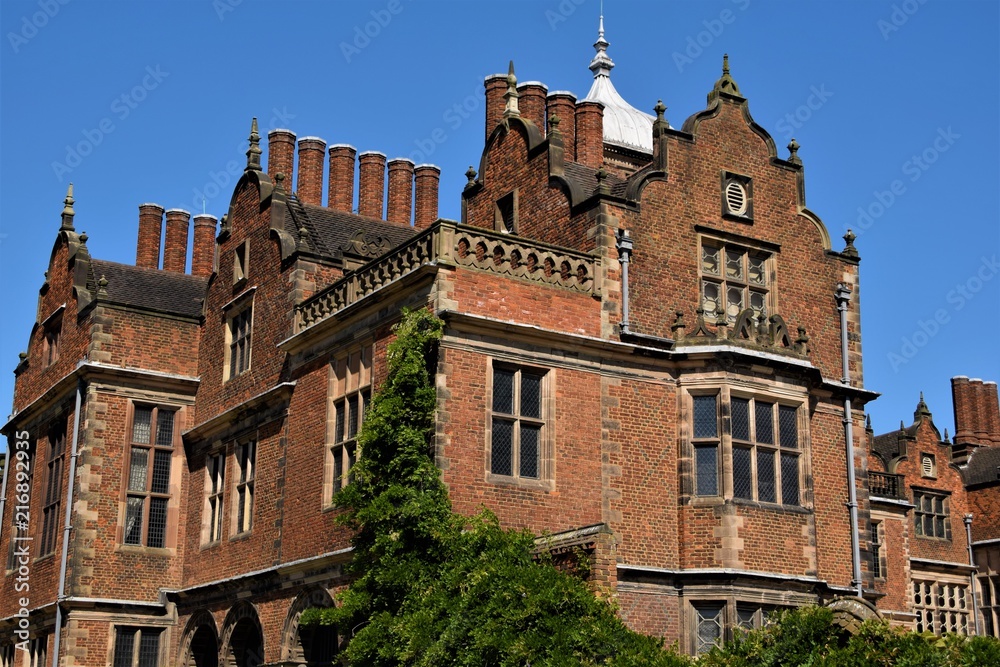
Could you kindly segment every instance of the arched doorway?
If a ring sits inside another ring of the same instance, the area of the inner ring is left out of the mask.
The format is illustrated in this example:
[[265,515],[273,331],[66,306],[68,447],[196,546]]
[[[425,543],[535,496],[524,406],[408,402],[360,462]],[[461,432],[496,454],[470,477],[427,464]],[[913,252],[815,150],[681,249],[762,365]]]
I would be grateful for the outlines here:
[[256,609],[248,602],[240,602],[230,610],[225,622],[222,639],[222,664],[226,667],[258,667],[264,663],[264,649],[263,634]]
[[191,616],[186,626],[179,653],[182,658],[182,667],[218,667],[219,661],[219,640],[215,620],[207,610],[199,610]]
[[330,626],[300,626],[299,620],[303,611],[311,607],[333,607],[333,600],[325,590],[318,587],[301,592],[293,602],[287,615],[283,634],[282,659],[286,664],[292,664],[304,667],[329,667],[338,663],[336,659],[339,647],[339,639],[335,629]]

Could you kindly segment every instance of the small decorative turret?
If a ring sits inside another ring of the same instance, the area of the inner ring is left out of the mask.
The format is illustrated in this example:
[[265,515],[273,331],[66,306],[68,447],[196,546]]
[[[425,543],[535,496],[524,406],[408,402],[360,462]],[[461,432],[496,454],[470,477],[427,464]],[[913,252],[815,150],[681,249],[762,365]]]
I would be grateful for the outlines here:
[[920,392],[920,396],[918,404],[914,414],[914,420],[916,421],[921,419],[924,417],[932,417],[931,413],[924,399],[923,392]]
[[854,241],[857,237],[850,228],[849,228],[843,237],[845,241],[846,245],[842,253],[844,255],[849,257],[858,258],[859,254],[854,244]]
[[64,208],[62,212],[62,223],[59,231],[74,231],[74,226],[73,224],[75,213],[73,206],[75,202],[73,195],[73,184],[69,183],[66,196],[64,200]]
[[262,152],[259,145],[260,139],[258,128],[257,118],[255,116],[252,120],[251,132],[249,138],[250,145],[247,154],[247,165],[244,171],[262,171],[260,157]]
[[519,95],[516,88],[517,84],[517,80],[514,71],[513,59],[509,63],[509,68],[507,76],[507,91],[504,95],[505,102],[504,119],[514,116],[520,116],[518,105],[518,99]]
[[728,54],[725,54],[723,62],[722,75],[720,79],[716,82],[713,89],[708,96],[708,104],[713,104],[721,92],[738,97],[742,97],[738,86],[730,74],[728,58]]

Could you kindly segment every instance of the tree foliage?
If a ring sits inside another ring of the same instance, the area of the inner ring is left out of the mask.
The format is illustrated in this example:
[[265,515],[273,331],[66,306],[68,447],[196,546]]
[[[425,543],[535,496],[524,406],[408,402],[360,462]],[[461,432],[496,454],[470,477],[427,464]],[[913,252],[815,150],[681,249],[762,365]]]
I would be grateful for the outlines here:
[[359,436],[361,455],[354,470],[354,481],[338,494],[337,504],[345,510],[341,520],[355,531],[353,557],[348,571],[355,577],[335,608],[306,610],[299,623],[334,625],[347,640],[346,657],[354,666],[543,666],[547,665],[682,666],[691,662],[662,646],[662,641],[630,631],[617,616],[611,602],[598,598],[583,580],[559,570],[535,553],[535,541],[528,532],[502,530],[495,516],[485,511],[472,519],[453,514],[446,490],[430,453],[436,400],[433,382],[437,348],[444,324],[426,310],[405,312],[388,349],[388,376],[374,396]]

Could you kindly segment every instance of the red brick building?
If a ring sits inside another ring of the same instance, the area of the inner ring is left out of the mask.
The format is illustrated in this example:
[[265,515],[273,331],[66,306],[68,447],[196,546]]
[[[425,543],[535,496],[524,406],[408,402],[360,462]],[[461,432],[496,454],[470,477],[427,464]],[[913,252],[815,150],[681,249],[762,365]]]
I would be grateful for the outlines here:
[[[956,439],[942,439],[922,401],[912,426],[876,438],[866,427],[864,406],[877,396],[863,384],[857,251],[850,233],[836,250],[821,219],[805,206],[804,170],[793,139],[785,157],[756,122],[726,63],[704,109],[672,128],[658,104],[655,117],[632,108],[615,90],[602,29],[591,66],[595,84],[585,99],[507,74],[486,77],[485,148],[462,193],[462,221],[437,219],[439,169],[278,129],[268,132],[266,169],[255,121],[245,168],[223,220],[140,204],[135,266],[94,259],[76,228],[72,191],[67,195],[28,347],[16,370],[14,415],[3,429],[9,444],[0,550],[7,563],[0,591],[0,665],[41,665],[58,653],[62,665],[330,665],[342,638],[297,627],[303,608],[333,604],[350,554],[350,535],[336,525],[332,496],[349,478],[361,416],[385,372],[385,347],[401,307],[429,307],[447,322],[439,359],[436,458],[457,512],[492,508],[506,525],[549,534],[548,548],[581,547],[594,559],[595,584],[615,594],[627,624],[696,652],[740,627],[757,626],[771,609],[859,595],[900,624],[972,632],[970,577],[979,572],[983,632],[998,631],[1000,422],[994,384],[955,378]],[[978,569],[971,568],[962,517],[970,512]],[[189,230],[193,225],[192,267],[186,267]]]

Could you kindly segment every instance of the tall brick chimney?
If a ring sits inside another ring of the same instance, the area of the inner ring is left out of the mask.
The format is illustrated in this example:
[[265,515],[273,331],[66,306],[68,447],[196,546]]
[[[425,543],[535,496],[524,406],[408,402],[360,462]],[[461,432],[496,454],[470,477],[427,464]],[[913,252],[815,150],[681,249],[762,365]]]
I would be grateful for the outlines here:
[[997,382],[983,382],[983,392],[985,396],[987,405],[987,413],[986,420],[988,424],[987,432],[991,439],[992,445],[1000,447],[1000,394],[998,394],[998,387]]
[[136,258],[136,266],[155,269],[159,269],[160,249],[164,210],[162,206],[152,203],[139,204],[139,219]]
[[[553,91],[547,95],[546,104],[547,108],[546,112],[547,122],[551,125],[551,118],[557,115],[559,119],[559,131],[563,134],[564,156],[566,161],[576,161],[576,151],[575,147],[576,139],[575,118],[576,96],[569,91]],[[551,131],[551,127],[547,127],[547,133]]]
[[536,125],[543,136],[547,133],[546,120],[546,99],[548,91],[546,84],[535,81],[528,81],[517,86],[519,96],[519,109],[521,117]]
[[285,177],[284,183],[286,191],[292,191],[296,136],[294,132],[284,129],[273,129],[268,134],[268,157],[267,172],[273,181],[276,173],[283,173]]
[[585,100],[578,103],[575,108],[575,126],[576,138],[575,147],[576,161],[596,170],[603,165],[603,105],[599,102]]
[[490,135],[499,123],[503,116],[505,105],[504,95],[507,89],[507,74],[494,74],[487,77],[484,81],[486,102],[486,115],[485,138],[488,139]]
[[300,200],[306,204],[322,206],[324,168],[326,141],[318,137],[302,137],[298,143],[298,165],[299,173],[296,191]]
[[1000,406],[996,382],[985,382],[980,379],[970,379],[965,376],[952,377],[952,387],[955,424],[954,444],[959,445],[967,444],[985,446],[995,445],[1000,447]]
[[163,259],[163,270],[180,273],[185,273],[189,226],[191,213],[182,209],[171,209],[166,211],[166,229]]
[[395,158],[388,162],[388,197],[387,220],[409,226],[411,222],[413,198],[414,162],[405,158]]
[[334,144],[329,147],[329,166],[328,207],[333,209],[350,213],[353,211],[356,148],[346,144]]
[[215,271],[215,241],[217,225],[217,220],[214,216],[206,214],[194,216],[193,227],[193,233],[194,239],[193,244],[191,274],[196,276],[207,277]]
[[415,177],[415,206],[414,225],[416,229],[426,229],[438,218],[438,203],[440,175],[441,171],[439,167],[431,164],[422,164],[415,167],[414,173]]
[[383,203],[384,199],[386,155],[375,151],[366,151],[359,154],[360,168],[358,214],[374,218],[383,218]]

